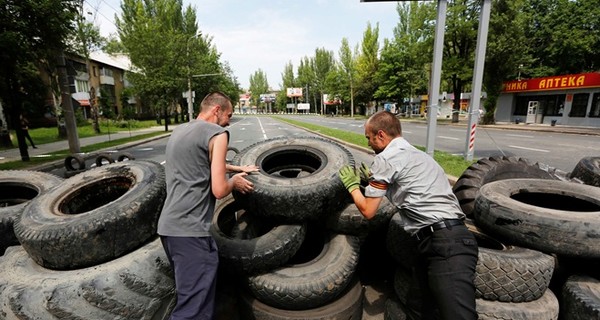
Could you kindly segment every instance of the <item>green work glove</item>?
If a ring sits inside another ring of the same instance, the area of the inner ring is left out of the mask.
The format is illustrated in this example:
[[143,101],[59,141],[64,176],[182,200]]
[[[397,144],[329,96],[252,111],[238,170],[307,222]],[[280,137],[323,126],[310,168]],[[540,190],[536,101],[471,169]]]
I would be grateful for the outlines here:
[[360,178],[358,173],[356,169],[349,165],[346,165],[339,170],[338,175],[343,184],[348,191],[351,192],[354,190],[359,188],[360,182]]
[[361,180],[368,183],[371,173],[370,168],[363,162],[362,161],[359,170]]

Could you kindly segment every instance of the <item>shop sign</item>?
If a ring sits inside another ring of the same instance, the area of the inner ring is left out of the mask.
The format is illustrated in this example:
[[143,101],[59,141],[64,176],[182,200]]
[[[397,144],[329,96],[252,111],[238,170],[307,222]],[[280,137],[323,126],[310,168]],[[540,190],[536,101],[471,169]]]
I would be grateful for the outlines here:
[[503,92],[513,92],[536,91],[558,90],[565,89],[572,89],[596,87],[600,87],[600,73],[585,73],[583,74],[578,74],[558,76],[546,77],[523,80],[518,80],[505,82],[504,85]]

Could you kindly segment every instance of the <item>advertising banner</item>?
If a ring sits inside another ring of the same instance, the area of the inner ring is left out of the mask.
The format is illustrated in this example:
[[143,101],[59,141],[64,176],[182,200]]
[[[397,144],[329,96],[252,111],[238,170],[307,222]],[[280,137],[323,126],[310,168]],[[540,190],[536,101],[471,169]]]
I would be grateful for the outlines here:
[[539,91],[586,88],[595,87],[600,87],[600,73],[594,73],[588,73],[567,75],[546,77],[523,80],[517,80],[505,82],[504,85],[503,92],[516,92]]
[[287,88],[286,93],[288,98],[289,97],[302,97],[303,95],[303,88]]

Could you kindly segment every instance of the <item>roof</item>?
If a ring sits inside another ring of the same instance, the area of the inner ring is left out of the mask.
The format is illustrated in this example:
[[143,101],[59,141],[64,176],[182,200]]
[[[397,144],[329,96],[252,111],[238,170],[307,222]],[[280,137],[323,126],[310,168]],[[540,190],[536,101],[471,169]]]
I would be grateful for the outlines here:
[[90,52],[90,60],[91,60],[107,65],[124,70],[129,71],[133,71],[133,67],[127,55],[119,54],[111,55],[101,51]]

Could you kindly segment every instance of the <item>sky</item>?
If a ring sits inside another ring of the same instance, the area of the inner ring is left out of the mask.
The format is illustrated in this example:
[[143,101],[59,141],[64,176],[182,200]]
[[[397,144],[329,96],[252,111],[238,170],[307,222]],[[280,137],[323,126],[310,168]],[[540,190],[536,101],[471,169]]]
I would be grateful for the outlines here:
[[[279,90],[282,80],[282,73],[286,64],[291,62],[295,72],[303,57],[313,57],[316,48],[324,48],[334,52],[336,59],[343,38],[347,38],[352,48],[361,42],[368,23],[374,27],[379,23],[379,38],[381,47],[385,38],[391,39],[398,20],[395,1],[362,3],[358,0],[236,0],[183,0],[184,8],[190,5],[196,9],[199,29],[204,34],[211,36],[214,45],[221,54],[222,59],[228,62],[242,87],[248,89],[250,76],[260,69],[266,74],[270,89]],[[95,24],[99,26],[102,36],[116,35],[115,15],[120,16],[121,0],[84,0],[88,11],[95,13]]]

